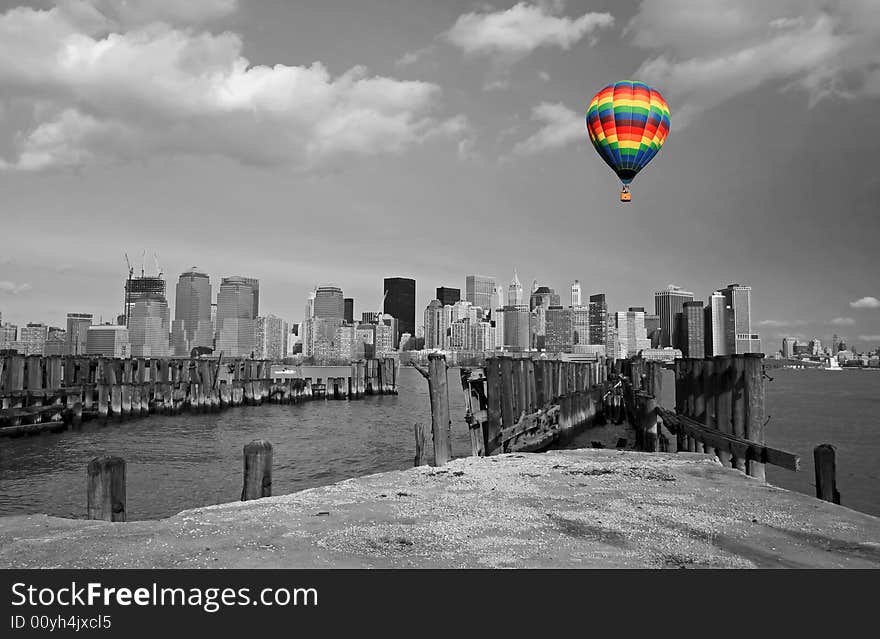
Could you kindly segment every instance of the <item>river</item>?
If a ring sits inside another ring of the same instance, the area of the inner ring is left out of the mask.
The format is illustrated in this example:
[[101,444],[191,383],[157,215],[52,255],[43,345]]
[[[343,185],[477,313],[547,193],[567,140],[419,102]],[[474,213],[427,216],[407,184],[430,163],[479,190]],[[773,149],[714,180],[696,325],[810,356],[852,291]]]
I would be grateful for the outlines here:
[[[129,519],[161,518],[189,508],[237,500],[241,496],[242,446],[255,438],[273,443],[273,494],[283,494],[352,477],[411,467],[414,453],[413,423],[430,423],[430,407],[426,381],[413,369],[400,369],[398,396],[374,396],[356,401],[314,401],[296,405],[269,404],[258,407],[238,407],[215,413],[155,416],[105,425],[89,421],[78,431],[0,440],[0,515],[42,513],[78,518],[85,516],[86,467],[90,459],[101,454],[119,455],[127,461],[127,511]],[[813,495],[812,446],[821,443],[834,443],[838,449],[838,485],[844,505],[880,516],[880,482],[877,461],[880,456],[880,373],[861,371],[776,370],[767,384],[767,443],[801,455],[802,469],[798,474],[768,466],[768,482]],[[470,440],[463,418],[465,407],[457,369],[449,369],[454,457],[470,453]]]

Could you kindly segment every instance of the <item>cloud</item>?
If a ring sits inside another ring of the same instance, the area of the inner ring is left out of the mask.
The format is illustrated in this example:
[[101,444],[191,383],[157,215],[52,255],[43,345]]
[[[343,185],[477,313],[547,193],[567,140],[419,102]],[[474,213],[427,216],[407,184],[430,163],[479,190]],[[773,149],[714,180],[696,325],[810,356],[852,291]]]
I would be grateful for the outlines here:
[[867,296],[850,303],[851,308],[864,309],[871,309],[880,308],[880,301],[875,297]]
[[432,46],[428,46],[419,49],[407,52],[397,60],[395,62],[395,66],[408,66],[416,63],[432,53],[435,48]]
[[783,320],[768,319],[756,322],[758,326],[773,328],[803,326],[808,323],[804,320]]
[[856,0],[834,3],[817,0],[780,0],[769,4],[748,0],[657,0],[642,3],[637,14],[625,28],[624,36],[635,45],[652,51],[652,56],[643,62],[634,75],[658,88],[672,104],[676,125],[681,128],[699,114],[737,96],[774,82],[783,89],[799,88],[807,92],[810,106],[831,95],[849,99],[861,95],[880,96],[880,70],[876,52],[880,46],[880,16],[874,0]]
[[845,317],[837,317],[832,319],[829,323],[833,326],[854,326],[856,322],[853,318]]
[[520,155],[528,155],[552,149],[560,148],[570,143],[586,139],[586,130],[583,116],[560,103],[553,103],[543,102],[532,109],[532,120],[540,122],[544,125],[534,134],[514,146],[513,153]]
[[[32,120],[17,131],[10,147],[0,149],[0,168],[38,170],[173,154],[220,155],[250,164],[287,165],[302,171],[333,165],[348,157],[400,152],[438,137],[456,136],[461,132],[463,115],[444,119],[436,115],[441,89],[432,83],[371,75],[359,65],[335,77],[318,61],[309,66],[253,65],[242,55],[242,38],[231,31],[216,34],[156,21],[119,32],[117,26],[160,17],[188,21],[221,14],[235,2],[173,3],[169,1],[157,3],[66,3],[46,11],[20,7],[0,15],[0,82],[6,95],[32,105]],[[111,11],[108,17],[98,10],[104,5],[127,7],[123,21]],[[87,9],[95,10],[87,20],[83,15]]]
[[860,335],[858,338],[860,342],[871,342],[880,343],[880,335]]
[[0,283],[0,294],[17,295],[32,289],[31,285],[28,283],[22,283],[18,284],[14,282],[2,280]]
[[547,82],[551,79],[549,74],[547,72],[543,71],[539,71],[538,74],[541,79],[546,82]]
[[496,11],[472,12],[459,16],[455,23],[442,37],[469,55],[499,55],[515,60],[523,57],[540,47],[557,47],[567,50],[585,37],[613,25],[614,19],[610,13],[589,12],[577,18],[553,15],[562,11],[562,3],[544,3],[534,4],[520,2],[509,9]]

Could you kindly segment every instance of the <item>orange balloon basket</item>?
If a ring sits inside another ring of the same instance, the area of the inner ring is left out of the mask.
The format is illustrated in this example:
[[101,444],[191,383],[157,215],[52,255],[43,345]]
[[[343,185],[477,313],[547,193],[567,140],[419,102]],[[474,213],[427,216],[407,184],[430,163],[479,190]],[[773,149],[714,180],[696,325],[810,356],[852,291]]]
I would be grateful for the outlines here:
[[630,191],[627,189],[623,189],[620,194],[620,201],[623,202],[631,202],[632,197]]

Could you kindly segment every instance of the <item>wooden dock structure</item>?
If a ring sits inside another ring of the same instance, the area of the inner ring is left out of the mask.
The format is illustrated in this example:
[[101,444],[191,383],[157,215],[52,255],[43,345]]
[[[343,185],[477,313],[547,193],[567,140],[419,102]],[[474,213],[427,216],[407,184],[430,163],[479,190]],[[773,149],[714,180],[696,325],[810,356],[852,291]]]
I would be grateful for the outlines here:
[[302,378],[275,372],[271,361],[242,359],[220,361],[212,359],[118,358],[74,356],[5,355],[0,358],[0,437],[68,429],[88,419],[124,419],[157,413],[174,414],[183,411],[212,411],[240,405],[258,405],[265,402],[296,403],[316,398],[337,399],[357,399],[370,394],[397,394],[397,362],[392,358],[352,361],[347,375],[322,379]]

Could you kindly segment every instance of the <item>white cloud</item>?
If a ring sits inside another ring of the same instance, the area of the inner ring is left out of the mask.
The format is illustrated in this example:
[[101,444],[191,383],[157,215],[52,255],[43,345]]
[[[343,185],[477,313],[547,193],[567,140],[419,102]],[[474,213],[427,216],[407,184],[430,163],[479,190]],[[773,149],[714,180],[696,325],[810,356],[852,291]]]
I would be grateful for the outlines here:
[[875,297],[867,296],[850,303],[851,308],[864,309],[869,309],[880,308],[880,301]]
[[560,103],[553,103],[543,102],[532,109],[532,119],[543,124],[541,128],[531,136],[515,145],[514,154],[525,155],[532,154],[547,150],[560,148],[572,142],[587,139],[584,117],[579,113],[572,110]]
[[0,294],[18,295],[32,289],[31,285],[28,283],[18,283],[2,280],[4,281],[0,281]]
[[871,342],[880,343],[880,335],[859,335],[859,341],[864,342]]
[[[283,164],[305,170],[338,162],[346,156],[396,153],[439,136],[458,136],[462,131],[463,116],[444,119],[435,115],[441,91],[436,84],[371,75],[359,65],[334,78],[319,61],[310,66],[252,65],[243,57],[241,37],[231,32],[216,34],[156,22],[119,32],[71,13],[70,4],[44,11],[18,7],[0,15],[0,82],[7,96],[33,104],[33,121],[15,136],[12,148],[0,149],[0,167],[28,170],[68,167],[161,154],[222,155],[253,164]],[[199,3],[170,17],[186,21],[221,13],[234,2]],[[168,1],[157,4],[122,3],[143,20],[162,15],[161,9],[187,5]],[[79,9],[119,3],[79,3]]]
[[790,327],[799,326],[803,326],[808,323],[804,320],[783,320],[768,319],[756,322],[758,326],[774,328]]
[[520,2],[506,10],[467,13],[459,16],[455,23],[443,36],[446,40],[468,54],[481,55],[504,55],[514,59],[522,57],[543,46],[554,46],[567,50],[585,37],[614,24],[614,17],[608,13],[589,12],[577,18],[553,15],[562,11],[562,3],[549,3],[534,4]]
[[546,82],[547,82],[551,79],[549,74],[547,72],[543,71],[539,71],[538,74],[541,79]]
[[395,62],[395,66],[408,66],[416,63],[428,56],[433,52],[433,46],[429,46],[407,52],[397,60]]
[[845,317],[836,317],[831,320],[830,323],[833,326],[854,326],[856,322],[853,318]]
[[658,0],[642,3],[637,14],[626,27],[625,35],[634,45],[655,51],[634,74],[659,89],[672,103],[676,126],[681,128],[700,113],[716,106],[731,98],[774,82],[781,88],[801,88],[808,93],[811,104],[831,95],[847,98],[865,94],[880,95],[877,51],[880,46],[880,17],[875,0],[857,0],[830,4],[821,0],[783,0],[767,3],[750,0]]

